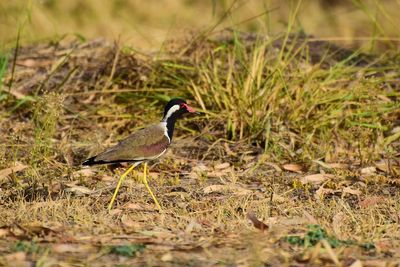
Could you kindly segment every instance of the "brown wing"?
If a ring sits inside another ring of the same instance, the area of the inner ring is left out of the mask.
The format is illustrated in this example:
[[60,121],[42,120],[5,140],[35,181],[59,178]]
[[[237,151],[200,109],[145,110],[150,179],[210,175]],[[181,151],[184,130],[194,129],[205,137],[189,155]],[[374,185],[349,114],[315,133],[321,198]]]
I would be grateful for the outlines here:
[[156,158],[164,152],[169,145],[170,142],[168,137],[164,133],[164,129],[161,124],[156,124],[140,130],[129,136],[114,146],[101,153],[93,158],[92,162],[96,165],[96,162],[107,163],[114,162],[133,161],[137,161]]

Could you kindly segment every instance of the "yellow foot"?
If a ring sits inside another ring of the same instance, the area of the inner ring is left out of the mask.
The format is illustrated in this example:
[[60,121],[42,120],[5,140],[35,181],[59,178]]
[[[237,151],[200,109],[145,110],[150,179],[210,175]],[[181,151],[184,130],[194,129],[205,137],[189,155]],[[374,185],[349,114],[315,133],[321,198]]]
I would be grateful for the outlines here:
[[112,207],[117,195],[121,185],[126,176],[139,164],[137,163],[135,163],[121,176],[119,180],[116,188],[110,202],[108,206],[108,210],[111,210]]
[[143,182],[151,196],[157,207],[160,212],[162,212],[162,209],[157,199],[152,191],[149,186],[147,181],[146,176],[147,163],[144,164],[144,169]]

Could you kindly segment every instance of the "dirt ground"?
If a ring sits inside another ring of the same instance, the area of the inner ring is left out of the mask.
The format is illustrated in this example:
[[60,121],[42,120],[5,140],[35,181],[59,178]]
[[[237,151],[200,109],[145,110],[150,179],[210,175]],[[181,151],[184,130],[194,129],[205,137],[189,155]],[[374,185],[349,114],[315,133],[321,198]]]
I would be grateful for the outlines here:
[[[300,35],[286,36],[269,41],[250,34],[241,34],[240,39],[250,61],[255,44],[269,43],[264,61],[272,54],[293,54],[297,58],[293,65],[289,56],[285,59],[291,69],[315,72],[315,88],[324,87],[346,90],[357,88],[368,88],[358,98],[332,97],[334,102],[349,105],[349,109],[371,105],[373,111],[355,112],[361,119],[347,128],[347,122],[327,124],[321,120],[333,121],[347,114],[334,115],[324,101],[315,100],[316,119],[300,110],[298,114],[290,111],[301,104],[302,98],[297,102],[295,93],[285,100],[271,94],[268,110],[274,109],[273,114],[266,113],[255,120],[270,116],[273,120],[268,140],[259,133],[257,121],[250,121],[257,112],[246,107],[238,114],[242,102],[229,102],[206,86],[221,81],[211,77],[217,66],[231,61],[235,69],[241,66],[239,61],[214,54],[236,41],[230,32],[205,40],[197,36],[167,43],[166,52],[161,55],[136,53],[120,44],[99,40],[83,42],[68,38],[55,42],[19,47],[9,59],[1,93],[0,126],[0,265],[5,266],[338,266],[399,266],[400,250],[399,82],[400,72],[394,62],[344,49],[326,42],[308,41],[311,37]],[[125,181],[112,210],[108,212],[107,207],[119,176],[128,165],[105,166],[86,168],[79,166],[83,160],[120,140],[131,132],[160,119],[163,106],[170,96],[184,97],[203,114],[199,116],[188,116],[178,123],[173,143],[162,159],[149,163],[149,183],[164,210],[159,212],[141,181],[142,165]],[[286,69],[284,80],[289,88],[309,89],[306,78]],[[335,72],[335,65],[351,65],[342,72]],[[206,59],[210,60],[210,70],[199,67]],[[318,123],[325,132],[306,128]],[[378,124],[360,120],[377,117]],[[383,102],[382,106],[373,106],[371,99]],[[325,84],[325,72],[334,77]],[[230,88],[229,78],[220,87]],[[223,72],[229,74],[229,66]]]

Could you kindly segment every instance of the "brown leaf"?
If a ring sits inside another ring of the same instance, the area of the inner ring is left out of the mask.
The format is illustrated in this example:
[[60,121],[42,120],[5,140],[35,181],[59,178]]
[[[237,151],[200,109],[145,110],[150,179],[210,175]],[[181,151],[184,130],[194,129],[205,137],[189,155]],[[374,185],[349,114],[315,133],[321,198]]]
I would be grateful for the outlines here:
[[125,210],[143,210],[143,207],[140,205],[136,203],[126,203],[122,208]]
[[269,228],[268,225],[267,225],[258,219],[254,213],[255,212],[248,212],[247,214],[247,218],[253,223],[254,227],[262,231],[267,230]]
[[326,195],[334,194],[336,191],[332,189],[328,188],[323,188],[325,187],[321,186],[316,190],[315,195],[315,197],[318,199],[323,199],[325,196]]
[[103,175],[99,178],[101,181],[108,182],[112,182],[116,180],[117,179],[112,176],[108,175]]
[[202,230],[202,226],[194,219],[191,219],[187,226],[186,225],[185,233],[190,233],[194,231],[195,230],[200,230],[198,231]]
[[326,166],[327,164],[330,168],[337,169],[349,169],[349,164],[341,163],[326,163]]
[[19,100],[20,99],[26,98],[27,96],[27,94],[22,91],[24,90],[18,89],[12,89],[14,90],[10,90],[9,93],[15,97],[15,98]]
[[156,172],[149,172],[148,175],[149,179],[151,179],[155,180],[159,179],[160,173]]
[[214,193],[220,193],[227,192],[229,191],[234,193],[237,195],[246,195],[251,193],[251,190],[246,189],[242,187],[235,185],[211,185],[204,188],[203,189],[203,193],[207,194]]
[[284,203],[288,201],[288,199],[284,197],[277,194],[273,194],[272,198],[272,202],[279,203]]
[[298,173],[302,173],[304,169],[302,168],[304,167],[298,164],[284,164],[282,167],[283,169],[294,172]]
[[161,261],[165,262],[169,262],[173,260],[173,257],[171,253],[169,252],[165,253],[165,254],[161,256]]
[[223,163],[222,163],[214,166],[214,169],[219,170],[221,170],[226,169],[230,167],[230,164],[227,162]]
[[382,161],[375,163],[375,167],[379,170],[385,172],[389,172],[389,169],[388,162]]
[[[364,265],[362,266],[375,267],[385,267],[390,266],[390,265],[386,263],[388,262],[382,259],[371,259],[369,260],[365,260],[363,261]],[[396,266],[395,264],[394,266]]]
[[25,232],[25,233],[30,235],[45,236],[49,235],[53,233],[57,233],[61,231],[63,227],[59,226],[51,226],[45,225],[39,222],[32,222],[32,223],[21,225],[21,227]]
[[202,163],[200,163],[198,164],[192,168],[193,171],[198,172],[204,172],[209,170],[209,168],[205,165]]
[[20,227],[21,226],[15,224],[11,227],[10,228],[10,233],[15,236],[17,237],[21,237],[28,238],[27,234],[26,236],[26,231]]
[[139,229],[141,225],[137,222],[131,219],[129,215],[123,214],[125,215],[122,215],[121,219],[121,223],[122,223],[124,227],[134,229]]
[[73,176],[77,177],[81,176],[86,177],[90,177],[94,175],[95,173],[92,169],[88,168],[85,168],[74,172],[73,175]]
[[67,243],[63,243],[65,244],[56,244],[52,245],[52,251],[56,253],[86,253],[91,252],[95,249],[92,246],[79,244]]
[[335,264],[336,266],[340,266],[341,265],[336,254],[329,243],[326,239],[322,239],[321,242],[330,258]]
[[209,186],[208,186],[204,188],[203,189],[203,193],[208,194],[216,192],[222,192],[226,190],[228,188],[224,185],[211,185]]
[[[22,252],[17,252],[10,254],[7,255],[3,258],[5,258],[7,262],[11,263],[16,264],[16,262],[23,262],[25,261],[27,256],[26,253],[21,251]],[[26,266],[24,265],[17,265],[20,266]],[[30,265],[25,265],[28,266]]]
[[360,172],[361,174],[366,175],[372,175],[376,173],[376,168],[372,166],[370,167],[362,168]]
[[0,180],[7,177],[9,175],[13,173],[15,173],[23,170],[27,168],[28,168],[28,166],[23,164],[19,162],[15,162],[15,165],[11,167],[1,170],[0,171]]
[[345,188],[344,188],[342,192],[343,192],[344,195],[347,194],[359,196],[363,193],[361,191],[356,189],[352,189],[351,187],[347,187]]
[[316,218],[308,212],[305,210],[303,210],[303,214],[306,219],[308,220],[310,224],[319,224]]
[[363,267],[363,265],[361,261],[360,260],[356,260],[348,267]]
[[309,183],[316,184],[320,184],[325,181],[329,179],[333,178],[336,176],[329,174],[323,174],[319,173],[321,174],[314,174],[305,176],[300,179],[300,181],[304,184]]
[[373,197],[368,197],[358,203],[360,207],[365,208],[367,208],[371,206],[374,206],[384,201],[384,199],[383,197],[375,196],[371,196]]
[[217,178],[226,177],[228,173],[227,172],[226,170],[221,170],[219,171],[212,171],[207,173],[208,178]]
[[275,169],[276,172],[282,172],[282,170],[277,164],[270,162],[265,162],[266,165],[270,166]]
[[114,208],[116,209],[111,209],[109,212],[110,215],[115,216],[119,215],[123,212],[122,211],[121,209]]
[[339,213],[335,214],[332,220],[333,231],[337,237],[342,238],[343,236],[343,231],[342,233],[344,218],[345,220],[345,213],[341,212],[337,212]]
[[0,238],[7,236],[11,233],[10,232],[8,229],[4,228],[0,228]]
[[88,188],[83,186],[79,186],[75,185],[76,186],[72,186],[69,188],[65,190],[68,192],[72,192],[78,195],[89,195],[94,193],[94,191]]

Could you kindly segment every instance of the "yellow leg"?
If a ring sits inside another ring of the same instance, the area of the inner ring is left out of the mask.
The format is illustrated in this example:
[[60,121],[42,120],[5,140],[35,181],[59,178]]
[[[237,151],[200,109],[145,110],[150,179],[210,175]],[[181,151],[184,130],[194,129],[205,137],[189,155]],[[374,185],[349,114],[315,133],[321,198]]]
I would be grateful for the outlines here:
[[111,210],[112,207],[119,190],[120,187],[122,183],[125,178],[137,165],[138,164],[133,164],[120,178],[111,200],[108,206],[108,210]]
[[147,163],[145,161],[144,165],[144,169],[143,182],[145,185],[150,194],[154,201],[156,205],[160,212],[162,211],[162,209],[157,199],[150,188],[147,181],[146,176]]

